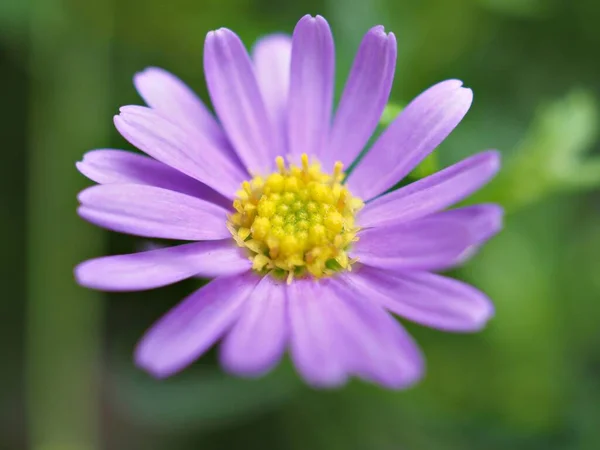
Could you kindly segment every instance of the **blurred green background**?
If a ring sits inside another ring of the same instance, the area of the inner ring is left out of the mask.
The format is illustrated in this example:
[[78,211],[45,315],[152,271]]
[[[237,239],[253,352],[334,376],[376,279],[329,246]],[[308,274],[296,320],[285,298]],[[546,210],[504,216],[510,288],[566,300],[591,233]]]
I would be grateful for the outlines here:
[[[600,3],[596,0],[334,0],[169,0],[0,0],[0,77],[1,101],[0,228],[3,237],[1,322],[0,417],[0,449],[50,450],[325,449],[490,450],[598,450],[600,441],[600,174],[598,97],[600,93]],[[141,103],[130,81],[134,73],[150,65],[161,66],[181,76],[207,101],[201,58],[204,35],[222,25],[237,31],[248,45],[265,33],[291,30],[303,13],[322,14],[329,20],[336,38],[338,95],[362,35],[372,25],[383,24],[398,37],[399,54],[393,100],[402,105],[430,85],[445,78],[460,78],[475,91],[475,102],[465,121],[413,177],[417,177],[486,148],[499,148],[504,154],[504,168],[496,180],[471,201],[498,201],[507,208],[506,229],[464,267],[451,273],[485,290],[497,304],[497,317],[478,335],[452,335],[407,325],[425,350],[429,369],[423,382],[407,392],[390,392],[356,381],[341,390],[320,392],[304,387],[287,361],[265,379],[250,381],[231,378],[220,371],[213,352],[176,377],[159,383],[133,367],[131,353],[143,330],[200,282],[194,280],[150,292],[108,295],[79,289],[72,280],[72,266],[88,257],[134,251],[143,244],[138,240],[100,230],[76,218],[76,192],[90,183],[76,172],[74,164],[89,148],[131,148],[111,126],[119,105]]]

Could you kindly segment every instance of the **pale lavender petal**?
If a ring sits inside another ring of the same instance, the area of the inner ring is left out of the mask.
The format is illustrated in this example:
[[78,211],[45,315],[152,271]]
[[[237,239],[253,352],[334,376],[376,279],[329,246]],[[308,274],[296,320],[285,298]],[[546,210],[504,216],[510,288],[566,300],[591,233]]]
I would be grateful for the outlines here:
[[379,306],[363,296],[361,292],[356,290],[351,282],[352,274],[332,279],[325,295],[332,298],[331,305],[332,312],[344,343],[342,349],[347,358],[347,368],[351,373],[389,388],[398,389],[405,388],[415,383],[424,373],[424,362],[421,353],[413,340],[397,321]]
[[389,189],[412,170],[415,166],[441,143],[459,123],[467,112],[471,104],[473,96],[471,89],[462,87],[462,82],[458,80],[447,80],[433,86],[414,99],[400,114],[379,138],[349,177],[349,184],[353,193],[365,200],[369,200]]
[[135,75],[134,80],[135,87],[148,106],[162,113],[183,128],[196,131],[205,136],[216,145],[227,147],[227,140],[223,131],[211,113],[193,91],[180,79],[163,69],[154,67],[150,67]]
[[304,153],[310,156],[319,156],[325,148],[330,126],[333,96],[335,60],[333,37],[327,21],[321,16],[312,17],[306,14],[298,23],[293,34],[290,91],[288,115],[288,146],[290,154],[296,157]]
[[243,376],[259,376],[269,371],[280,359],[285,349],[288,337],[287,305],[285,281],[278,281],[269,276],[262,278],[255,290],[251,293],[237,322],[226,336],[220,349],[222,363],[228,371]]
[[363,266],[351,274],[355,289],[364,297],[376,302],[402,317],[426,326],[447,331],[468,332],[481,330],[494,313],[494,308],[491,302],[483,293],[472,287],[457,280],[426,272],[405,272],[393,273]]
[[342,344],[334,326],[334,321],[329,312],[327,304],[330,300],[321,290],[321,284],[311,279],[297,279],[287,287],[288,306],[291,331],[290,341],[292,359],[298,371],[309,384],[318,387],[333,387],[343,385],[347,378],[347,371],[345,367],[345,358]]
[[230,207],[232,202],[204,184],[160,162],[149,157],[127,151],[108,149],[100,149],[87,152],[82,161],[76,163],[78,170],[87,177],[100,184],[140,184],[158,187],[197,197],[224,207]]
[[290,72],[292,41],[290,36],[282,34],[274,34],[265,37],[257,41],[252,52],[252,56],[257,80],[271,124],[271,127],[275,145],[270,149],[274,152],[270,155],[273,160],[278,156],[285,156],[287,152],[287,105],[290,77]]
[[78,283],[86,287],[108,291],[131,291],[151,289],[171,284],[198,275],[208,278],[236,274],[251,270],[251,263],[248,258],[232,239],[216,241],[207,241],[193,243],[124,255],[102,257],[86,261],[76,267],[75,274]]
[[179,371],[199,357],[217,341],[237,319],[245,302],[260,278],[251,272],[244,274],[217,278],[185,299],[165,315],[147,332],[138,345],[135,354],[136,364],[157,377],[167,377]]
[[217,146],[197,133],[192,133],[174,123],[159,112],[146,107],[136,106],[121,107],[121,113],[114,119],[117,129],[129,142],[149,155],[181,172],[202,182],[214,189],[228,198],[233,198],[237,189],[247,177],[246,173],[236,164]]
[[150,186],[128,184],[95,185],[82,191],[78,197],[81,204],[78,211],[83,218],[97,225],[116,231],[145,237],[187,240],[213,240],[222,239],[232,236],[226,227],[227,211],[218,206],[200,199],[176,192]]
[[223,28],[207,34],[204,50],[204,67],[208,90],[219,119],[239,157],[251,173],[261,173],[273,166],[272,156],[274,153],[269,120],[254,72],[253,65],[243,44],[237,35],[230,30]]
[[466,250],[473,244],[469,227],[463,220],[455,220],[443,218],[428,217],[419,220],[382,227],[364,230],[359,233],[359,240],[351,250],[350,256],[369,266],[393,270],[435,270],[446,267],[455,261]]
[[504,212],[502,207],[496,204],[480,204],[444,211],[428,216],[432,219],[454,220],[463,222],[469,229],[473,245],[480,244],[494,236],[502,229]]
[[321,159],[325,167],[332,167],[336,161],[341,161],[346,167],[350,165],[366,145],[377,126],[389,97],[393,81],[396,63],[397,48],[394,33],[386,34],[383,26],[376,26],[366,34],[360,46],[339,104],[334,120],[327,151],[323,153]]
[[443,170],[376,199],[366,205],[360,214],[359,221],[361,227],[374,227],[412,220],[444,209],[464,199],[490,181],[500,168],[500,154],[496,151],[489,151],[481,152]]
[[449,210],[434,214],[429,217],[446,218],[454,220],[462,220],[468,227],[470,231],[472,244],[454,261],[444,269],[460,265],[464,263],[476,254],[479,249],[487,240],[491,238],[501,230],[503,225],[503,217],[504,213],[503,208],[495,204],[481,204]]

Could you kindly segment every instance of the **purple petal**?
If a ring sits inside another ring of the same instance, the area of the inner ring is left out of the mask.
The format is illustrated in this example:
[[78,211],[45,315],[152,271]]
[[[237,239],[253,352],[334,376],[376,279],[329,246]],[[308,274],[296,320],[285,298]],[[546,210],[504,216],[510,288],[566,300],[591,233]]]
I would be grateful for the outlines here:
[[134,153],[121,150],[101,149],[87,152],[82,161],[76,163],[77,168],[83,175],[100,184],[140,184],[158,187],[197,197],[224,207],[230,207],[232,202],[204,184],[154,159]]
[[361,263],[375,267],[394,270],[435,270],[446,267],[456,261],[459,256],[473,244],[469,228],[465,221],[442,218],[428,217],[423,219],[381,227],[364,230],[359,233],[359,240],[349,254],[357,258]]
[[207,139],[198,134],[187,131],[156,111],[146,107],[136,106],[121,107],[121,115],[114,117],[115,124],[120,133],[132,144],[154,158],[193,178],[203,182],[228,198],[233,198],[236,191],[247,176],[239,167],[228,158],[222,150]]
[[471,286],[453,279],[425,272],[411,272],[393,273],[363,266],[350,275],[355,289],[362,296],[378,303],[396,314],[407,319],[426,326],[447,331],[462,332],[479,331],[493,315],[494,311],[493,305],[485,295]]
[[411,171],[414,167],[440,144],[460,122],[470,107],[473,96],[471,89],[463,88],[460,80],[447,80],[433,86],[414,99],[401,113],[380,137],[349,177],[349,183],[353,193],[365,200],[369,200],[390,188]]
[[378,305],[363,297],[346,278],[352,279],[352,273],[345,277],[340,277],[331,280],[328,295],[332,297],[332,314],[335,318],[344,342],[343,350],[347,356],[348,369],[351,373],[389,388],[398,389],[408,387],[421,378],[424,371],[424,364],[422,356],[416,344],[400,324]]
[[432,219],[440,219],[458,221],[462,221],[469,229],[473,245],[481,244],[495,235],[502,229],[504,212],[501,206],[494,204],[479,204],[440,212],[429,216]]
[[284,282],[275,280],[267,275],[260,282],[249,298],[238,320],[226,337],[221,347],[221,362],[227,370],[233,373],[244,376],[259,376],[269,371],[280,359],[285,349],[288,335],[287,312]]
[[337,161],[341,161],[346,167],[350,165],[362,150],[376,128],[389,97],[394,77],[397,50],[395,37],[393,33],[386,34],[382,26],[375,26],[364,37],[357,54],[337,110],[330,136],[328,149],[323,154],[321,159],[325,167],[330,167]]
[[383,196],[367,204],[360,214],[359,222],[361,227],[373,227],[412,220],[444,209],[464,199],[487,183],[498,172],[500,165],[500,154],[496,151],[481,152],[443,170]]
[[134,78],[135,87],[148,106],[160,112],[182,127],[199,133],[205,136],[216,146],[228,147],[227,140],[223,131],[213,116],[199,98],[187,85],[174,75],[162,69],[154,67],[150,67],[136,74]]
[[303,153],[313,156],[319,156],[326,145],[330,125],[332,108],[334,80],[335,59],[333,37],[327,21],[321,16],[312,17],[306,14],[298,23],[293,34],[289,107],[288,118],[288,141],[290,154],[297,157]]
[[229,139],[243,163],[251,173],[261,173],[273,166],[272,156],[274,152],[270,131],[269,120],[257,82],[252,63],[243,44],[237,35],[228,29],[222,28],[207,34],[204,50],[204,69],[209,92],[215,109]]
[[454,267],[463,264],[473,256],[485,242],[499,232],[502,228],[504,211],[499,205],[493,204],[481,204],[477,205],[455,209],[433,214],[428,217],[456,220],[461,220],[469,228],[471,244],[459,257],[444,269]]
[[75,270],[75,275],[79,284],[90,288],[111,291],[133,291],[151,289],[171,284],[198,275],[209,278],[236,274],[251,270],[251,263],[242,250],[236,246],[232,239],[218,241],[209,241],[193,243],[124,255],[102,257],[81,263]]
[[332,318],[327,305],[331,298],[324,293],[321,284],[311,279],[296,279],[287,288],[289,318],[291,329],[291,353],[292,359],[298,371],[307,382],[316,387],[333,387],[343,385],[347,378],[347,372],[345,368],[343,345],[336,333],[334,317]]
[[241,308],[254,288],[259,279],[254,273],[247,273],[230,277],[219,277],[188,297],[167,313],[147,332],[138,345],[135,354],[136,364],[157,377],[167,377],[179,371],[199,357],[218,340],[235,321],[241,312]]
[[116,231],[145,237],[187,240],[212,240],[223,239],[232,236],[226,227],[227,211],[220,207],[200,199],[164,189],[148,186],[128,184],[114,184],[112,185],[97,185],[86,189],[79,194],[80,207],[78,211],[83,218],[97,225]]
[[290,71],[292,42],[290,35],[276,34],[267,36],[257,41],[253,49],[252,56],[257,80],[271,124],[272,132],[276,145],[272,147],[273,152],[271,156],[274,161],[276,156],[287,154],[287,104],[290,79]]

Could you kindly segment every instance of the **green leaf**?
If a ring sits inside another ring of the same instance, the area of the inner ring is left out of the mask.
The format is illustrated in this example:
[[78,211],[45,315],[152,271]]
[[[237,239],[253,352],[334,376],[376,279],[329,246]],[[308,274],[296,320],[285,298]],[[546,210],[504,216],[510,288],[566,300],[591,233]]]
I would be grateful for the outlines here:
[[[566,246],[563,238],[570,224],[569,219],[577,207],[570,201],[563,201],[532,208],[512,217],[509,225],[485,247],[479,256],[466,266],[464,273],[474,285],[483,290],[495,302],[496,314],[485,333],[490,350],[486,365],[474,360],[472,369],[478,376],[487,378],[485,389],[475,395],[484,397],[484,403],[508,425],[522,429],[550,430],[559,423],[568,397],[565,382],[570,370],[568,348],[565,344],[565,331],[561,304],[565,299],[559,291],[562,281],[557,275]],[[464,396],[472,396],[471,387],[466,387]]]
[[391,102],[386,105],[379,123],[381,126],[385,127],[389,126],[400,113],[404,108],[405,106],[395,103]]
[[555,8],[557,2],[546,0],[477,0],[481,5],[494,12],[510,16],[526,18],[543,18],[548,16]]
[[492,201],[500,203],[510,212],[543,200],[554,193],[586,190],[600,185],[600,158],[586,158],[585,153],[595,141],[597,136],[599,115],[597,102],[589,92],[576,89],[562,99],[540,106],[527,134],[515,151],[511,153],[512,157],[506,161],[501,172],[491,185],[472,198],[471,202]]
[[31,7],[31,0],[2,0],[0,3],[0,36],[5,35],[9,42],[16,38],[24,38],[27,34],[29,23],[29,19]]
[[298,391],[301,386],[301,382],[289,363],[285,362],[265,377],[258,379],[243,379],[228,375],[217,367],[189,368],[181,374],[165,380],[155,380],[140,370],[134,369],[131,363],[122,362],[117,364],[114,388],[114,401],[117,407],[133,420],[148,426],[167,429],[190,426],[197,428],[212,428],[269,411],[290,400]]

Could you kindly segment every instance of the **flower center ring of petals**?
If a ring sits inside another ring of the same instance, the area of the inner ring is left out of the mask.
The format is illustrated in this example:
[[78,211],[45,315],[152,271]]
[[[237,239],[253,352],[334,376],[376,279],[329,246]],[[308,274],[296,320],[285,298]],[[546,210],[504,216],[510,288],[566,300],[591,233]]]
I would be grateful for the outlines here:
[[359,229],[355,223],[355,215],[363,206],[362,200],[354,196],[342,182],[345,176],[341,161],[335,164],[333,174],[323,173],[317,161],[309,162],[307,154],[302,154],[300,167],[291,163],[286,164],[281,156],[275,158],[278,170],[266,177],[258,176],[243,183],[233,203],[236,212],[229,216],[228,227],[239,246],[247,249],[253,264],[253,269],[261,274],[269,273],[279,278],[287,278],[288,283],[297,278],[312,276],[318,278],[330,276],[340,271],[349,270],[355,261],[350,259],[347,252],[352,243],[358,240],[357,233]]

